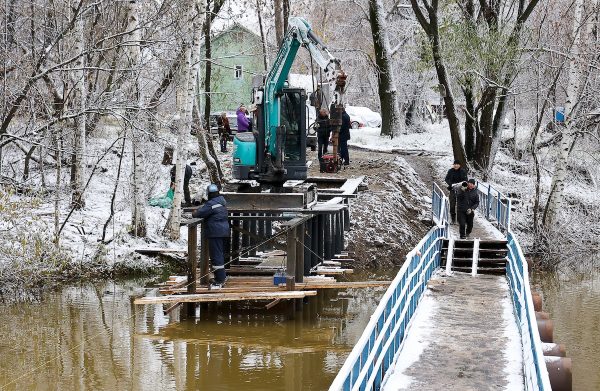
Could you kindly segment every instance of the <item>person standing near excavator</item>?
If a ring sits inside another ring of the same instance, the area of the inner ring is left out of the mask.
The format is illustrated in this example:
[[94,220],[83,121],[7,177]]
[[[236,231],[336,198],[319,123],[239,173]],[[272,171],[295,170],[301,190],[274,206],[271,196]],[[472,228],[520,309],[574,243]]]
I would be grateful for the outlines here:
[[318,158],[320,162],[322,160],[322,156],[326,154],[327,152],[331,131],[329,113],[326,108],[321,108],[319,111],[318,116],[316,121],[316,125],[318,146]]

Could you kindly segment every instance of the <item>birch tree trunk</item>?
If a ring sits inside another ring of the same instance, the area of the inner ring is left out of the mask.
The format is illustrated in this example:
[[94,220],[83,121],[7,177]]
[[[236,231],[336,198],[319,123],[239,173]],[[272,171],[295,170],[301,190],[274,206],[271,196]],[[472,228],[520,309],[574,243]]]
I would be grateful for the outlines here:
[[86,84],[84,67],[85,67],[84,29],[85,21],[84,15],[80,14],[75,22],[74,31],[74,55],[78,56],[74,65],[75,69],[71,73],[71,78],[73,86],[75,92],[73,109],[75,113],[79,112],[81,114],[75,119],[74,156],[72,164],[72,204],[75,209],[80,209],[86,206],[83,192],[85,171],[86,125],[86,117],[85,113],[86,105]]
[[190,134],[192,125],[192,112],[195,100],[195,89],[199,67],[201,41],[199,32],[204,24],[209,22],[210,18],[205,19],[206,0],[191,0],[189,4],[186,16],[184,20],[193,21],[185,35],[183,65],[180,69],[177,86],[177,99],[178,117],[175,122],[177,127],[177,152],[175,186],[173,205],[168,222],[169,230],[169,236],[173,239],[178,239],[180,235],[181,207],[183,184],[187,152],[185,141],[186,134]]
[[389,40],[386,29],[385,14],[383,7],[382,0],[369,0],[369,18],[374,45],[375,59],[378,75],[378,89],[382,118],[381,136],[393,137],[395,133],[403,133],[404,129],[401,119],[397,93],[390,54]]
[[142,167],[143,160],[142,133],[138,128],[143,126],[143,116],[141,111],[144,103],[144,99],[139,78],[139,68],[141,60],[141,48],[140,44],[141,36],[141,30],[139,22],[139,0],[130,0],[128,5],[127,22],[128,39],[130,43],[127,47],[129,61],[130,77],[133,79],[129,87],[129,93],[130,101],[138,106],[138,110],[129,110],[128,121],[130,135],[132,143],[132,180],[131,180],[133,199],[132,208],[132,235],[142,237],[146,236],[146,224],[144,186],[144,175]]
[[[184,42],[184,50],[183,63],[180,69],[177,86],[176,99],[176,105],[178,112],[174,120],[177,131],[177,139],[176,152],[177,156],[176,163],[176,169],[173,205],[170,214],[168,221],[168,231],[170,239],[177,240],[180,236],[181,205],[183,190],[183,179],[185,171],[185,158],[187,155],[187,150],[184,142],[187,128],[186,121],[187,91],[188,82],[190,77],[191,61],[191,47],[189,42]],[[190,20],[189,15],[187,15],[186,20]],[[193,11],[193,6],[189,8]]]
[[575,137],[575,131],[572,120],[575,116],[575,104],[580,87],[581,71],[579,64],[583,10],[583,0],[575,0],[573,14],[573,24],[572,29],[573,35],[573,44],[569,62],[566,96],[564,109],[565,117],[565,123],[556,159],[556,165],[552,180],[551,188],[543,218],[543,223],[546,228],[549,229],[555,226],[559,219],[560,213],[563,208],[565,180],[567,175],[568,163]]

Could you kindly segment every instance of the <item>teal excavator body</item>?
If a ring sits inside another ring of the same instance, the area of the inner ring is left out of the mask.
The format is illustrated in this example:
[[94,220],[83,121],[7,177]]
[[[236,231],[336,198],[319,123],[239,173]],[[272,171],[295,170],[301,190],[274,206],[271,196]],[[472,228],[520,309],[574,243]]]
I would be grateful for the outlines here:
[[[255,180],[268,183],[280,184],[288,180],[303,180],[307,178],[306,153],[307,124],[306,119],[306,91],[298,88],[286,88],[285,84],[298,50],[302,46],[308,49],[313,59],[324,71],[325,77],[334,90],[332,103],[341,108],[346,76],[341,69],[339,60],[332,56],[322,42],[314,35],[308,22],[302,18],[290,18],[288,32],[285,37],[272,67],[266,77],[259,75],[253,79],[252,103],[257,107],[253,114],[253,132],[238,133],[234,139],[233,158],[233,178],[243,180]],[[339,122],[341,125],[341,110]]]

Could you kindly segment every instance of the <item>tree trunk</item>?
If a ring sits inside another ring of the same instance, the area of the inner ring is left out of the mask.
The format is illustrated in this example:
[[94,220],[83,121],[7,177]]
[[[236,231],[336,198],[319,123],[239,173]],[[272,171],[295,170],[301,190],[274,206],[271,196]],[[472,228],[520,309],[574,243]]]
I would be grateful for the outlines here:
[[274,18],[275,22],[276,38],[277,41],[276,44],[278,48],[281,44],[283,39],[284,33],[283,11],[282,6],[282,0],[274,0]]
[[492,87],[488,87],[488,89],[484,91],[482,99],[480,103],[481,113],[479,120],[478,128],[480,132],[477,137],[476,154],[474,158],[475,163],[478,168],[484,171],[484,175],[487,173],[492,149],[493,139],[493,132],[494,110],[496,95],[495,89]]
[[457,113],[451,83],[447,73],[446,67],[442,57],[441,45],[437,20],[437,16],[430,11],[430,20],[431,32],[430,37],[432,49],[434,64],[439,83],[443,86],[445,93],[443,97],[446,113],[450,130],[452,146],[454,158],[460,161],[463,167],[468,167],[466,155],[463,144],[460,127],[460,122]]
[[288,23],[290,11],[290,0],[283,0],[282,8],[284,9],[282,10],[283,16],[283,29],[284,37],[286,33],[287,35],[288,27]]
[[256,7],[258,20],[262,46],[263,58],[264,67],[265,73],[268,69],[268,58],[267,43],[264,31],[264,28],[262,18],[261,4],[260,0],[256,0]]
[[62,130],[57,130],[58,135],[53,131],[53,137],[54,145],[56,152],[56,170],[55,174],[56,176],[54,190],[54,245],[58,248],[60,244],[60,195],[61,179],[62,157],[61,153],[63,145],[62,144]]
[[477,114],[475,111],[475,106],[473,90],[473,80],[469,77],[463,87],[463,93],[465,98],[466,110],[464,131],[465,135],[465,151],[467,161],[473,161],[475,154],[475,146],[476,128]]
[[86,84],[84,68],[85,64],[84,31],[85,20],[83,15],[79,15],[75,22],[74,31],[73,30],[75,40],[74,45],[74,54],[78,56],[74,64],[75,69],[71,73],[71,80],[73,88],[75,92],[72,106],[75,113],[79,112],[80,114],[75,120],[74,146],[72,166],[72,190],[71,201],[73,206],[78,210],[85,206],[85,200],[83,192],[85,169],[86,123],[86,117],[85,113],[86,105]]
[[136,124],[136,126],[130,126],[129,133],[131,138],[133,163],[132,166],[132,179],[131,181],[133,198],[132,207],[132,235],[142,237],[146,236],[146,224],[144,186],[145,181],[143,170],[143,140],[141,131],[138,129],[144,129],[143,122],[144,116],[142,112],[142,108],[144,103],[143,93],[140,85],[139,76],[140,78],[139,69],[141,58],[141,33],[139,21],[139,0],[130,0],[128,6],[126,31],[130,31],[128,38],[130,43],[127,49],[129,60],[130,77],[133,79],[129,87],[129,96],[131,101],[138,105],[138,110],[129,110],[128,116],[130,120],[129,124]]
[[382,0],[369,0],[369,19],[373,40],[375,56],[375,61],[378,68],[378,89],[382,118],[381,136],[393,137],[395,133],[402,133],[404,129],[401,119],[396,86],[393,74],[393,70],[390,55],[389,42],[386,29],[385,14],[383,7]]
[[581,36],[581,29],[583,10],[584,5],[583,0],[575,0],[573,14],[574,16],[572,28],[573,43],[568,70],[568,75],[565,105],[565,124],[556,159],[556,165],[552,180],[551,188],[543,218],[543,224],[548,229],[555,227],[559,219],[559,215],[563,208],[565,180],[567,175],[568,162],[575,138],[575,130],[573,126],[573,119],[576,115],[575,110],[576,102],[579,91],[581,75],[581,70],[578,63],[579,59]]
[[[203,26],[205,54],[205,67],[204,90],[204,101],[205,105],[204,109],[203,126],[206,129],[210,130],[211,99],[211,79],[212,65],[211,60],[212,56],[211,51],[211,39],[210,35],[211,29],[211,19],[209,16],[205,21]],[[206,5],[206,13],[209,14],[210,10],[208,2]]]
[[209,151],[209,146],[207,140],[210,135],[201,127],[201,123],[199,120],[199,110],[198,105],[194,105],[194,118],[192,125],[195,129],[198,143],[200,156],[206,165],[209,175],[211,183],[222,184],[222,176],[220,173],[220,168],[218,164],[218,160],[214,160]]

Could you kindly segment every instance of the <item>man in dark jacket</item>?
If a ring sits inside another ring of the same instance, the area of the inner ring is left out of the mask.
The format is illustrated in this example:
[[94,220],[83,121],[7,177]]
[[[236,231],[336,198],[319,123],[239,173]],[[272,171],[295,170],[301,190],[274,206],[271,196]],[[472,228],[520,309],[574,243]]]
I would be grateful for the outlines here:
[[206,235],[208,239],[210,257],[214,272],[215,277],[211,284],[210,289],[219,289],[224,285],[227,278],[224,263],[224,246],[225,240],[229,238],[230,230],[228,219],[228,213],[224,197],[220,195],[217,185],[211,183],[207,188],[208,201],[200,208],[195,210],[192,215],[197,218],[205,218]]
[[455,160],[453,165],[451,169],[449,169],[445,178],[445,181],[448,186],[449,194],[450,212],[452,224],[456,224],[456,193],[452,189],[454,184],[465,182],[467,181],[467,175],[465,170],[461,168],[460,161]]
[[[190,165],[186,164],[185,168],[183,185],[185,205],[191,205],[191,196],[190,192],[189,183],[193,173],[192,169]],[[170,172],[171,180],[171,188],[175,188],[176,172],[176,165],[173,166]]]
[[322,155],[327,153],[328,144],[331,132],[330,125],[329,114],[327,109],[323,108],[319,110],[319,113],[316,122],[317,135],[318,139],[318,158],[320,162],[322,159]]
[[476,181],[470,178],[467,182],[458,183],[453,186],[453,190],[456,191],[457,209],[457,214],[459,226],[460,239],[466,239],[472,231],[475,212],[479,204],[479,196],[476,187]]
[[345,108],[342,113],[342,123],[340,128],[339,137],[339,152],[340,156],[343,161],[343,165],[349,165],[349,159],[348,142],[350,139],[350,129],[351,125],[350,116],[346,113]]

